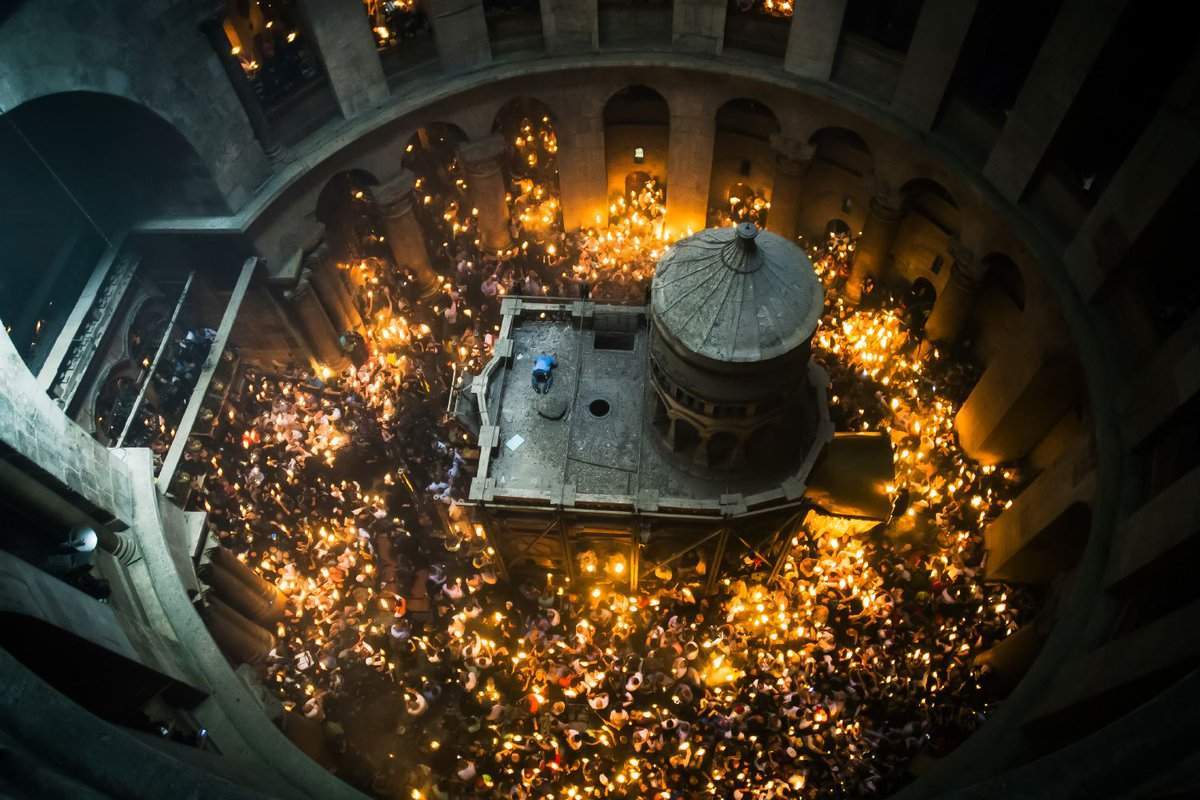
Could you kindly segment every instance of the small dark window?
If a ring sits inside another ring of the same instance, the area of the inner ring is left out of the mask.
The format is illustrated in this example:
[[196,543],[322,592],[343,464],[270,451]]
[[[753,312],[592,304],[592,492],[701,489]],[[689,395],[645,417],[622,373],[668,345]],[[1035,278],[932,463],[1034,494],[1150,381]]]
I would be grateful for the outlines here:
[[739,174],[744,177],[749,177],[751,174],[751,161],[748,159],[741,159],[739,167]]
[[940,274],[944,261],[943,256],[939,254],[934,258],[930,268],[931,272],[936,275]]

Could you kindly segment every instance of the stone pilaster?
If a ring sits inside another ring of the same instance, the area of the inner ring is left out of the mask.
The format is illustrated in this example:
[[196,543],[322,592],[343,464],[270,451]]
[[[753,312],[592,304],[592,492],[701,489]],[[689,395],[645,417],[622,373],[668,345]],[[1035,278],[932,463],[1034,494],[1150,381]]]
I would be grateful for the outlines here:
[[384,103],[390,94],[376,49],[373,34],[361,0],[298,0],[299,7],[323,65],[343,117],[349,119]]
[[586,114],[582,112],[570,114],[556,121],[558,142],[559,191],[565,229],[571,230],[581,227],[606,225],[608,220],[604,131],[599,109],[593,109]]
[[383,220],[385,231],[385,240],[398,267],[410,270],[415,276],[419,294],[426,296],[436,291],[439,281],[438,276],[431,263],[423,230],[415,214],[413,193],[416,177],[411,171],[405,170],[386,183],[370,188],[372,198]]
[[487,24],[481,0],[428,0],[428,11],[440,60],[445,69],[452,72],[466,70],[489,63],[492,57]]
[[540,0],[543,35],[547,51],[552,54],[565,54],[598,49],[599,45],[599,33],[597,0]]
[[803,204],[804,179],[811,165],[815,150],[815,146],[774,133],[771,137],[771,145],[776,157],[776,169],[770,209],[767,217],[768,229],[794,242],[798,232],[798,217]]
[[955,67],[977,5],[977,0],[924,0],[911,45],[907,53],[898,85],[892,100],[892,108],[919,130],[930,131]]
[[1014,202],[1018,200],[1028,185],[1069,108],[1085,81],[1093,63],[1110,36],[1125,5],[1125,0],[1065,0],[1047,36],[984,168],[984,174],[1004,197]]
[[1081,378],[1077,364],[1066,355],[1047,350],[1043,334],[1025,331],[1010,343],[1009,347],[993,358],[955,417],[955,427],[964,453],[984,464],[1012,461],[1026,456],[1075,402]]
[[337,332],[325,309],[313,288],[311,282],[311,275],[308,270],[303,270],[296,286],[285,293],[294,317],[303,333],[314,356],[325,365],[334,368],[340,368],[345,362],[345,357],[339,346]]
[[670,98],[671,111],[667,176],[666,225],[675,237],[686,235],[687,230],[700,231],[706,227],[715,131],[715,109],[709,108],[707,103],[687,95]]
[[487,137],[460,145],[459,153],[466,175],[468,195],[474,208],[478,210],[478,226],[482,248],[497,252],[511,246],[510,219],[506,198],[507,194],[501,161],[505,152],[505,142],[498,133]]
[[951,241],[950,250],[953,260],[947,282],[938,296],[925,325],[926,338],[934,342],[950,342],[957,338],[963,329],[974,304],[984,268],[976,261],[974,254],[959,241]]
[[674,48],[690,52],[709,55],[718,55],[722,53],[727,3],[723,0],[675,0],[673,8],[673,20],[672,43]]
[[796,3],[789,32],[784,67],[786,71],[800,76],[824,81],[829,79],[840,39],[841,31],[847,0],[801,0]]
[[283,155],[283,148],[268,121],[261,102],[245,74],[238,60],[232,53],[228,39],[218,18],[204,20],[200,27],[213,49],[245,113],[250,126],[264,153],[272,161],[279,161]]
[[882,192],[872,197],[862,233],[857,242],[855,250],[851,276],[847,288],[849,296],[856,300],[860,297],[864,280],[868,277],[878,280],[882,277],[890,261],[892,248],[904,214],[902,200],[896,193]]
[[320,248],[310,259],[311,279],[314,287],[329,315],[340,333],[351,330],[362,330],[363,321],[343,277],[334,260],[330,257],[326,248]]

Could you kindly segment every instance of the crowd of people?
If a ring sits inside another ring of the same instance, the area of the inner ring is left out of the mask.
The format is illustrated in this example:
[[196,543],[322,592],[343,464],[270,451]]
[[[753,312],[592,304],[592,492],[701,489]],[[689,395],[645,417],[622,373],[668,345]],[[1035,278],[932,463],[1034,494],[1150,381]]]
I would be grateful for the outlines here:
[[195,457],[209,467],[198,501],[219,539],[282,591],[289,604],[263,672],[289,712],[321,727],[327,764],[352,783],[385,798],[812,798],[873,796],[901,785],[914,756],[945,753],[981,722],[993,701],[986,670],[973,657],[1015,630],[1033,610],[1033,600],[1014,588],[982,582],[982,527],[1007,506],[1021,479],[1016,470],[977,466],[957,447],[952,417],[977,375],[958,358],[922,343],[919,317],[904,298],[873,287],[859,305],[843,298],[854,241],[839,233],[810,251],[829,298],[813,352],[830,374],[832,412],[840,430],[886,430],[897,453],[893,521],[873,526],[811,512],[797,523],[779,573],[751,553],[717,582],[714,595],[669,568],[656,575],[656,588],[631,590],[600,568],[580,571],[596,578],[575,584],[556,574],[508,583],[481,526],[471,524],[457,504],[471,479],[470,441],[442,415],[452,383],[487,359],[504,293],[642,299],[668,236],[661,227],[662,188],[653,178],[613,201],[611,225],[565,236],[557,212],[549,119],[525,116],[508,132],[515,245],[498,256],[480,253],[452,150],[432,150],[429,137],[412,149],[429,244],[446,273],[437,298],[419,301],[405,271],[380,254],[343,265],[367,326],[356,355],[343,370],[248,371],[228,410],[221,442]]

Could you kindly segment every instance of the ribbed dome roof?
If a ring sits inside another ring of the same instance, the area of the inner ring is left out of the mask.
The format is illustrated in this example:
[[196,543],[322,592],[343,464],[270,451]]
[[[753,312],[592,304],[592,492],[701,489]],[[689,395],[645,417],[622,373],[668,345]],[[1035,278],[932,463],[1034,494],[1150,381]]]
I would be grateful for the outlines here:
[[652,313],[663,332],[690,351],[710,359],[728,362],[752,362],[766,360],[788,353],[810,338],[823,312],[824,290],[802,248],[775,234],[758,230],[753,223],[742,223],[735,228],[711,228],[677,242],[659,262],[652,286]]

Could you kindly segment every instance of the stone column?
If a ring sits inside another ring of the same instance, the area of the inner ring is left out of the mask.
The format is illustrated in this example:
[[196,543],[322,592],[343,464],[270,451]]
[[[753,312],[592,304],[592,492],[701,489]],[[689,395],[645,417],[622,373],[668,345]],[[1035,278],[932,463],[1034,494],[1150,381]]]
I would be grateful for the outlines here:
[[718,55],[722,52],[723,44],[727,3],[723,0],[675,0],[673,7],[673,22],[672,43],[675,48],[690,52],[711,55]]
[[983,274],[983,267],[975,261],[974,254],[959,241],[955,240],[950,242],[950,252],[953,259],[947,281],[937,298],[925,325],[925,337],[934,342],[950,342],[959,336],[972,309]]
[[1000,580],[1027,583],[1047,582],[1073,564],[1087,538],[1088,519],[1081,507],[1093,502],[1096,486],[1096,450],[1086,437],[1038,475],[1014,500],[1013,504],[987,525],[983,534],[987,551],[985,578],[990,581]]
[[238,60],[231,52],[231,47],[219,17],[204,21],[200,26],[202,31],[212,46],[241,104],[255,136],[267,157],[273,161],[281,160],[283,153],[283,148],[268,121],[261,103]]
[[715,132],[715,111],[702,99],[687,95],[680,95],[670,98],[671,111],[667,176],[666,227],[677,237],[685,235],[688,229],[694,232],[703,230],[706,226]]
[[1006,199],[1015,202],[1019,199],[1037,168],[1054,135],[1083,84],[1097,56],[1111,35],[1126,0],[1065,0],[1047,36],[984,168],[984,174]]
[[363,330],[363,321],[343,276],[326,248],[322,247],[310,257],[308,267],[311,271],[311,279],[314,287],[329,315],[340,333],[351,330]]
[[767,217],[768,229],[794,242],[798,232],[798,216],[802,207],[802,197],[804,186],[804,178],[811,166],[815,151],[814,145],[773,133],[771,137],[771,145],[776,157],[775,179],[770,202],[770,209]]
[[844,13],[848,0],[797,0],[789,32],[784,64],[785,70],[794,74],[826,82],[830,77],[840,37]]
[[218,646],[224,655],[236,664],[246,663],[257,668],[264,665],[270,652],[275,646],[275,639],[271,632],[252,622],[210,593],[200,607],[200,613]]
[[465,70],[489,63],[492,58],[488,29],[481,0],[428,0],[428,11],[440,60],[445,69],[452,72]]
[[97,528],[96,530],[99,548],[110,554],[120,563],[127,566],[133,563],[141,557],[140,548],[136,540],[129,533],[110,530],[106,528]]
[[984,464],[994,464],[1024,457],[1075,402],[1081,379],[1077,365],[1069,357],[1047,350],[1033,331],[1023,331],[1005,351],[993,358],[955,417],[955,426],[964,453]]
[[339,368],[345,363],[345,357],[339,346],[338,334],[312,286],[309,270],[303,270],[296,286],[284,293],[289,302],[295,318],[316,358],[328,367]]
[[597,0],[540,0],[543,35],[548,53],[556,55],[599,49],[599,33]]
[[856,301],[861,295],[863,281],[869,276],[877,280],[882,277],[891,257],[891,251],[904,214],[902,200],[897,194],[885,191],[872,197],[862,233],[856,244],[850,279],[847,286],[848,295]]
[[415,276],[419,294],[424,297],[436,292],[440,281],[431,263],[423,230],[415,215],[413,190],[417,178],[410,170],[403,170],[399,175],[385,183],[370,189],[372,198],[383,219],[385,231],[385,238],[397,267],[411,270]]
[[365,111],[383,104],[390,94],[375,45],[374,37],[361,0],[299,0],[299,8],[313,39],[343,117],[349,119]]
[[931,129],[943,96],[950,80],[977,6],[977,0],[927,0],[923,3],[911,45],[905,58],[899,82],[891,104],[894,111],[909,121],[917,129],[927,131]]
[[1200,160],[1200,127],[1191,109],[1196,85],[1200,78],[1200,56],[1194,55],[1183,74],[1177,79],[1166,99],[1100,197],[1066,252],[1064,261],[1083,299],[1090,300],[1122,261],[1132,244],[1167,202],[1177,187]]
[[584,227],[606,225],[608,220],[604,128],[598,105],[585,112],[569,113],[556,121],[558,142],[559,190],[564,226],[568,231]]
[[509,213],[506,197],[507,192],[501,164],[501,160],[505,152],[505,142],[500,134],[493,134],[487,137],[459,145],[459,153],[466,175],[468,195],[474,208],[478,210],[478,224],[481,244],[484,249],[494,251],[502,250],[512,245]]

